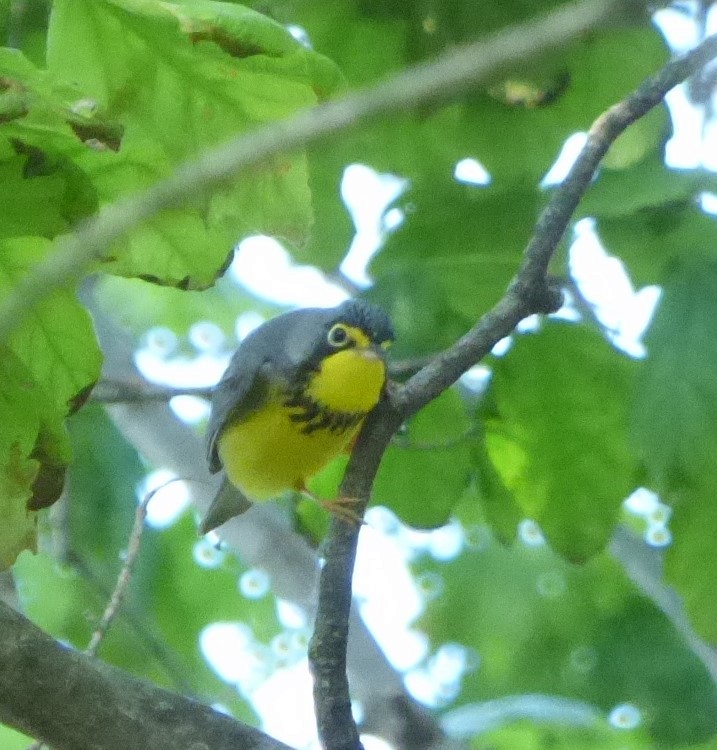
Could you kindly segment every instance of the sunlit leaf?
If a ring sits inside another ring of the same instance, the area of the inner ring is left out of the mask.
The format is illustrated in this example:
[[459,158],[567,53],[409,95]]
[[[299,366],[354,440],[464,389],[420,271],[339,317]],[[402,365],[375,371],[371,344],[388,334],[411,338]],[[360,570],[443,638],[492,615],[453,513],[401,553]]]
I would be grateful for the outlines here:
[[[34,381],[61,415],[73,409],[73,400],[89,389],[98,378],[101,359],[90,317],[70,290],[60,289],[38,304],[26,321],[22,323],[10,337],[10,347],[25,364]],[[0,297],[7,295],[19,281],[45,257],[50,243],[37,237],[24,237],[0,241]]]
[[6,750],[24,750],[32,744],[33,740],[30,738],[0,724],[0,745]]
[[[153,1],[140,3],[126,1],[80,2],[55,2],[49,31],[48,56],[50,70],[55,76],[78,85],[126,128],[118,154],[109,157],[105,172],[98,172],[100,200],[104,203],[148,185],[170,172],[175,165],[210,145],[269,121],[285,117],[329,94],[341,79],[332,63],[296,42],[286,30],[262,15],[236,5],[196,1],[179,6]],[[265,232],[300,244],[305,240],[312,222],[305,158],[299,154],[273,158],[212,197],[150,223],[150,227],[131,237],[114,269],[120,274],[148,277],[160,282],[192,288],[206,286],[214,280],[235,243],[243,234]]]

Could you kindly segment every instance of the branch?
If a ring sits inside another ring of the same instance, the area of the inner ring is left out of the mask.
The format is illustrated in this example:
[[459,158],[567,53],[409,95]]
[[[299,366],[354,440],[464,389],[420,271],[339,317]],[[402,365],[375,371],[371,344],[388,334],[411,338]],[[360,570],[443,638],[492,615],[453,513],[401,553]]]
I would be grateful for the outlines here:
[[289,750],[288,746],[209,707],[137,679],[118,669],[61,645],[7,605],[0,601],[0,722],[52,744],[54,750],[185,750],[208,748],[215,750]]
[[113,243],[132,229],[166,209],[180,206],[239,175],[277,154],[297,149],[384,115],[418,108],[430,103],[453,98],[498,76],[501,71],[547,50],[551,50],[604,23],[625,17],[628,7],[642,8],[643,4],[634,0],[584,0],[566,5],[536,21],[498,33],[483,41],[449,51],[434,62],[418,65],[368,89],[298,113],[290,118],[237,137],[180,166],[170,177],[145,191],[107,206],[95,217],[85,222],[73,233],[55,241],[53,250],[6,298],[0,306],[0,342],[4,342],[35,305],[57,289],[70,286],[82,276],[90,264],[106,255]]
[[667,64],[660,72],[646,80],[633,93],[598,117],[589,130],[586,143],[564,182],[555,190],[550,201],[539,217],[534,233],[525,251],[523,263],[504,296],[475,326],[454,345],[413,376],[396,394],[392,401],[404,420],[435,398],[488,353],[500,339],[510,334],[519,321],[531,314],[554,311],[560,301],[547,276],[548,265],[565,232],[574,211],[593,179],[600,161],[617,138],[625,129],[663,101],[665,94],[717,55],[717,34],[706,40],[691,52]]
[[85,651],[89,656],[96,656],[100,645],[121,607],[126,594],[139,551],[141,538],[144,527],[148,504],[157,491],[157,489],[147,493],[137,507],[134,521],[127,548],[126,556],[110,599]]
[[[108,405],[117,404],[139,404],[155,402],[165,403],[178,396],[192,396],[209,400],[213,391],[213,387],[179,387],[154,384],[141,377],[134,377],[130,380],[121,380],[106,378],[101,379],[94,387],[90,395],[89,400],[95,403]],[[434,355],[413,358],[392,362],[389,366],[389,375],[393,378],[404,379],[414,374],[434,359]]]
[[[539,218],[533,235],[525,251],[522,265],[503,297],[471,330],[402,385],[393,385],[384,400],[365,422],[351,457],[341,489],[341,496],[368,500],[379,463],[393,435],[404,421],[448,388],[465,372],[491,351],[498,341],[511,333],[519,321],[532,314],[553,312],[561,305],[561,292],[547,276],[549,263],[566,230],[575,209],[591,182],[601,160],[611,145],[626,128],[661,102],[669,90],[692,74],[717,54],[717,36],[712,36],[687,55],[668,63],[657,75],[648,79],[625,99],[602,114],[592,125],[585,145],[565,180],[555,191]],[[344,669],[353,567],[359,528],[332,517],[320,583],[319,608],[314,635],[310,647],[310,659],[315,681],[314,694],[320,735],[326,750],[356,750],[360,744],[350,708],[349,688]]]

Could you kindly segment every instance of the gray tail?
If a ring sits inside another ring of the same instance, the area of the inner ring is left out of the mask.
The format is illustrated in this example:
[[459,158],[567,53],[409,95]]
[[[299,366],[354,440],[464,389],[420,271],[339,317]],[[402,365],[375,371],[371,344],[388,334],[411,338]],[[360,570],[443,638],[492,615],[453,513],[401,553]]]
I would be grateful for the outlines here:
[[216,528],[235,516],[242,514],[251,507],[251,503],[240,490],[231,484],[225,474],[222,483],[208,511],[199,524],[198,533],[203,535]]

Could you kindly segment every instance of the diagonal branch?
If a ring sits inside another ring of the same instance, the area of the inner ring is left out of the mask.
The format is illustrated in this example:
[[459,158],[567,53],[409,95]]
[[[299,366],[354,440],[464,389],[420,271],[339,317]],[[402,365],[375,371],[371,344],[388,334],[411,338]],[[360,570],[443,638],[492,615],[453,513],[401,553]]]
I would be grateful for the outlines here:
[[118,669],[60,644],[7,605],[0,601],[0,722],[52,743],[55,750],[173,750],[187,750],[210,747],[214,750],[291,750],[286,745],[209,707],[137,679]]
[[35,305],[56,289],[69,286],[78,280],[93,262],[104,257],[114,242],[132,229],[165,209],[179,206],[278,154],[302,147],[384,115],[417,108],[431,102],[453,98],[470,89],[489,81],[514,64],[555,48],[596,27],[631,15],[633,6],[642,11],[643,3],[636,0],[584,0],[564,6],[536,21],[498,33],[486,40],[449,51],[433,62],[415,66],[371,88],[296,114],[290,118],[237,137],[180,166],[170,177],[139,194],[110,205],[71,234],[56,240],[53,251],[7,297],[0,306],[0,342],[4,341]]
[[[404,421],[448,388],[465,372],[483,357],[524,318],[531,314],[552,312],[560,306],[562,294],[548,276],[549,263],[566,230],[575,209],[591,182],[601,160],[611,145],[625,129],[663,101],[665,94],[717,55],[717,36],[712,36],[687,55],[669,63],[626,98],[603,113],[590,127],[586,144],[563,183],[556,189],[538,220],[535,231],[525,251],[522,265],[503,297],[471,330],[402,385],[390,388],[387,399],[370,415],[362,430],[349,463],[341,490],[342,496],[368,499],[381,458],[395,432]],[[314,694],[320,735],[327,750],[355,750],[361,746],[351,714],[349,689],[344,666],[351,599],[351,581],[359,529],[333,518],[325,548],[326,561],[321,574],[318,615],[310,650],[310,659],[315,681]]]
[[556,289],[551,288],[547,275],[548,266],[554,252],[565,232],[574,211],[590,184],[602,159],[612,144],[624,130],[662,102],[667,92],[683,81],[717,55],[717,34],[707,39],[691,52],[670,62],[659,72],[645,81],[632,93],[598,117],[589,130],[586,143],[564,182],[555,190],[550,201],[539,217],[534,233],[525,251],[522,265],[503,298],[465,336],[412,377],[398,392],[393,400],[395,408],[406,418],[413,414],[437,396],[490,351],[497,341],[511,332],[519,321],[531,314],[548,312],[560,305],[560,298],[555,297]]

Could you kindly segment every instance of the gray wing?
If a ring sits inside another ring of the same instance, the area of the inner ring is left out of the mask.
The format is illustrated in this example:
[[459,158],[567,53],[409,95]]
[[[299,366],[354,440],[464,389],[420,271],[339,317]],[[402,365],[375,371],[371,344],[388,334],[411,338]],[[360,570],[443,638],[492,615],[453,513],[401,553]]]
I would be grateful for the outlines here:
[[220,470],[222,466],[217,449],[217,441],[227,423],[239,419],[259,407],[266,396],[267,382],[264,372],[265,358],[261,349],[252,346],[247,339],[247,346],[242,345],[234,355],[226,371],[214,390],[211,399],[211,412],[206,433],[207,455],[210,470],[214,473]]

